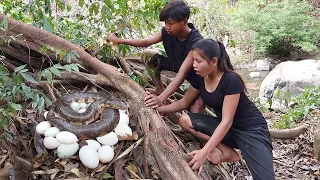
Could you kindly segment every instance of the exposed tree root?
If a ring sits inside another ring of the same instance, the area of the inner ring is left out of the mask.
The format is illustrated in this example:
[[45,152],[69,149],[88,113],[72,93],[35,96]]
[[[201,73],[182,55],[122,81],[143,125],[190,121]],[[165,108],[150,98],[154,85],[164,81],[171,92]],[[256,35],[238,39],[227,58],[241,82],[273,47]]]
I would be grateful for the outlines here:
[[270,129],[269,131],[272,138],[277,139],[290,139],[298,136],[304,132],[309,128],[309,126],[305,124],[302,125],[295,128],[289,129],[277,130],[279,129]]
[[[23,40],[23,38],[39,47],[48,46],[58,49],[66,50],[67,52],[76,51],[79,56],[78,60],[84,64],[82,65],[89,67],[96,72],[102,75],[105,85],[110,86],[123,93],[127,99],[130,106],[131,104],[130,111],[132,112],[137,116],[139,125],[144,133],[149,132],[148,134],[150,142],[150,146],[153,154],[161,171],[160,175],[162,179],[198,179],[195,173],[191,169],[182,157],[183,153],[168,131],[168,129],[162,119],[153,109],[145,107],[144,102],[145,91],[137,83],[130,79],[128,75],[118,72],[116,68],[110,65],[104,63],[93,57],[81,48],[75,45],[70,42],[44,30],[22,23],[0,14],[0,23],[6,18],[8,21],[9,26],[8,31],[13,34],[24,34],[19,40]],[[5,34],[3,30],[0,31],[1,35]],[[90,82],[95,82],[96,80],[91,79]]]

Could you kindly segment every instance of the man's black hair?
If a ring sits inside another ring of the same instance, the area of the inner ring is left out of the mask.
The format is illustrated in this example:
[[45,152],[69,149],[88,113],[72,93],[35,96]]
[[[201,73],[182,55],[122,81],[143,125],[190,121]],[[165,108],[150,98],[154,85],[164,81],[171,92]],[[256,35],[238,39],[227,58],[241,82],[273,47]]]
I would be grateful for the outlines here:
[[189,19],[190,14],[190,10],[189,8],[184,1],[180,0],[174,0],[170,2],[162,9],[162,10],[159,16],[160,20],[161,21],[165,21],[169,19],[170,18],[176,21],[181,21]]

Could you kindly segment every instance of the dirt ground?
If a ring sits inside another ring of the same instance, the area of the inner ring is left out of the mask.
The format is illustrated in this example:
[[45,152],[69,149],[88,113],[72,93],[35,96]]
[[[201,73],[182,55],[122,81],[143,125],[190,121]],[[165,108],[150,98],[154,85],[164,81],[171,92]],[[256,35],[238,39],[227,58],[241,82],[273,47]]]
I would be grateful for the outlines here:
[[[303,122],[309,124],[310,126],[309,130],[302,134],[298,137],[294,139],[286,140],[272,140],[273,148],[273,158],[275,175],[275,179],[280,180],[316,180],[320,179],[320,162],[313,158],[313,128],[315,124],[320,122],[319,117],[311,117],[310,120]],[[234,179],[239,180],[247,180],[251,179],[247,166],[241,165],[238,163],[229,163],[228,165],[232,171]],[[266,119],[270,121],[278,114],[274,114]]]

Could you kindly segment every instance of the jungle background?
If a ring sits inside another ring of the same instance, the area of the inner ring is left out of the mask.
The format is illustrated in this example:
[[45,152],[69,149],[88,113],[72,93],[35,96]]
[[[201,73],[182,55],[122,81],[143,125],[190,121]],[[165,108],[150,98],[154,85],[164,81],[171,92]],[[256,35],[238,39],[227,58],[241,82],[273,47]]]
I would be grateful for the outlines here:
[[[14,178],[19,179],[70,179],[153,179],[188,179],[188,173],[195,173],[185,167],[185,160],[177,161],[171,159],[174,167],[164,157],[175,157],[180,155],[165,154],[161,148],[154,146],[158,143],[151,138],[158,137],[143,130],[150,128],[150,132],[163,133],[156,131],[157,127],[171,129],[174,148],[182,146],[185,152],[199,147],[201,143],[186,134],[177,124],[177,114],[155,118],[156,114],[153,110],[143,107],[130,110],[131,127],[135,127],[141,141],[123,141],[118,147],[117,155],[124,155],[115,160],[92,171],[83,166],[77,157],[62,159],[57,158],[53,151],[44,150],[39,137],[34,133],[35,125],[43,119],[43,112],[62,94],[75,91],[80,91],[93,87],[120,92],[131,105],[143,102],[144,88],[153,86],[150,80],[151,70],[139,61],[142,48],[136,48],[125,45],[112,46],[107,34],[113,32],[124,38],[144,38],[159,32],[164,23],[159,22],[159,13],[168,1],[163,0],[1,0],[0,5],[0,133],[0,179]],[[284,61],[298,61],[306,59],[320,60],[320,0],[186,0],[192,11],[190,20],[203,36],[224,42],[227,46],[227,50],[238,72],[247,77],[252,64],[261,59],[267,60],[272,68]],[[262,103],[257,94],[252,93],[250,97],[256,104],[270,124],[270,128],[278,130],[298,128],[299,133],[291,138],[273,138],[274,154],[274,163],[276,179],[319,179],[320,165],[314,154],[314,136],[319,131],[320,99],[320,87],[312,86],[296,96],[291,96],[282,92],[277,93],[277,100],[288,109],[282,112],[271,107],[275,99],[269,99],[267,103]],[[250,179],[250,174],[245,163],[224,163],[215,167],[207,163],[207,176],[202,176],[201,179]],[[189,84],[185,82],[176,94],[171,97],[171,101],[182,97]],[[174,75],[162,74],[166,85],[171,81]],[[257,91],[263,78],[250,89]],[[162,43],[151,46],[163,50]],[[109,65],[100,68],[101,63]],[[15,25],[16,20],[23,24]]]

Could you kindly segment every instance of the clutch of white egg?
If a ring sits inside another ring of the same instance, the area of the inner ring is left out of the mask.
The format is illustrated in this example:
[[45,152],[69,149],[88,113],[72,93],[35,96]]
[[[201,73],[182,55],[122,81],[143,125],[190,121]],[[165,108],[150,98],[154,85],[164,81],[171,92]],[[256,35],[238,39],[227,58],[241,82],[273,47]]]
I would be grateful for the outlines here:
[[[45,136],[43,142],[44,146],[48,149],[57,149],[56,153],[59,158],[66,158],[75,155],[79,151],[79,157],[82,163],[87,167],[91,169],[98,168],[99,162],[103,163],[107,163],[111,161],[114,157],[114,145],[118,143],[119,139],[121,140],[132,136],[132,131],[129,125],[129,117],[127,114],[127,110],[119,110],[120,114],[120,119],[118,124],[115,129],[111,132],[103,136],[96,138],[96,140],[90,139],[86,140],[87,144],[79,149],[78,138],[73,133],[66,131],[61,131],[56,127],[51,127],[49,121],[44,121],[40,122],[36,127],[36,132],[40,134]],[[84,103],[77,103],[72,102],[70,105],[72,109],[81,113],[85,112],[88,105]],[[45,112],[44,115],[45,120],[47,119],[47,112]]]

